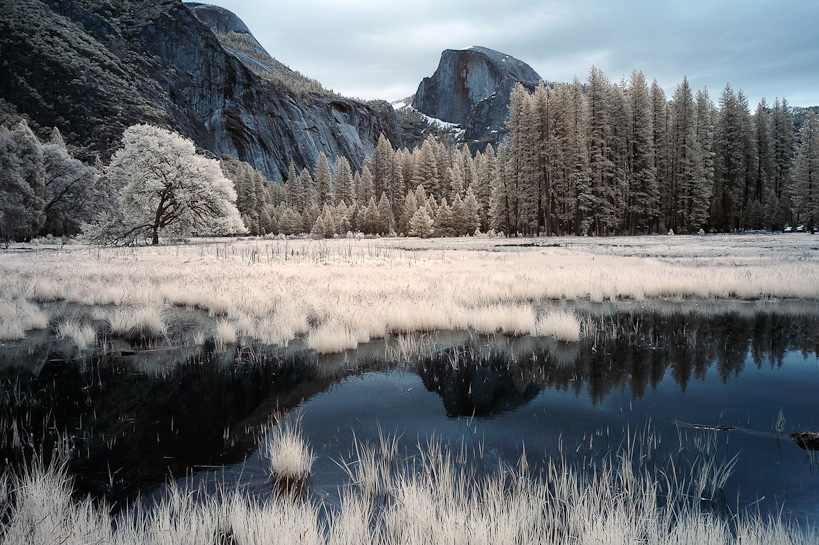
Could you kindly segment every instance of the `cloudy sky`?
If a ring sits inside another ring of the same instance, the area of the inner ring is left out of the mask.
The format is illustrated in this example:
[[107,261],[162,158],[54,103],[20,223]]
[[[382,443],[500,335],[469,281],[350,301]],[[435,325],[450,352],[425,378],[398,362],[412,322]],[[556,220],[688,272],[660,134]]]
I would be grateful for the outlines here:
[[343,95],[369,99],[398,100],[414,93],[422,78],[433,74],[443,49],[461,49],[477,44],[504,52],[527,62],[547,81],[585,80],[592,65],[600,67],[611,80],[618,81],[636,68],[642,70],[650,82],[654,77],[669,95],[686,74],[695,90],[707,86],[715,102],[727,82],[748,95],[752,110],[763,96],[770,102],[784,95],[793,106],[819,105],[819,4],[816,0],[782,1],[732,0],[554,0],[414,0],[399,2],[388,0],[210,0],[236,13],[273,57]]

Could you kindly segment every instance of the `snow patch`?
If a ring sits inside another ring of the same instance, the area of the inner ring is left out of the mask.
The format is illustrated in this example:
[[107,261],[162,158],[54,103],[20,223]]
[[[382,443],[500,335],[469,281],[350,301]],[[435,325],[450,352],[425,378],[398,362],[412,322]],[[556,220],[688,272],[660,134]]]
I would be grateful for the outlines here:
[[431,117],[423,113],[408,105],[407,109],[418,113],[428,125],[433,125],[439,129],[453,132],[457,138],[461,138],[466,131],[458,124],[444,121],[440,119]]

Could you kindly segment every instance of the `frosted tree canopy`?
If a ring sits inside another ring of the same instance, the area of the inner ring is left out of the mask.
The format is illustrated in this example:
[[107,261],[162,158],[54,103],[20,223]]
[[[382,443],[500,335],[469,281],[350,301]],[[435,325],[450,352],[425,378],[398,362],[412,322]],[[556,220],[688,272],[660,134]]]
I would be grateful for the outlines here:
[[232,182],[223,175],[219,162],[197,154],[193,142],[173,132],[150,125],[140,124],[128,128],[123,135],[123,147],[115,153],[108,170],[108,176],[119,192],[117,209],[104,217],[91,229],[92,237],[104,242],[131,244],[144,239],[158,245],[160,236],[219,235],[242,233],[246,230],[235,204],[237,195]]

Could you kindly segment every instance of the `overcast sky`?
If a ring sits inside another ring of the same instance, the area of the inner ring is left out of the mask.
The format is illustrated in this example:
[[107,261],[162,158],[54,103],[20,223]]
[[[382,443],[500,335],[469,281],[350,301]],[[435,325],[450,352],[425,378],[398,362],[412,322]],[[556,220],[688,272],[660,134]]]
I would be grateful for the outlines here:
[[607,1],[585,0],[412,0],[399,2],[380,0],[214,0],[210,2],[235,12],[273,57],[345,96],[393,101],[413,94],[422,78],[433,74],[443,49],[461,49],[476,45],[492,48],[527,62],[546,81],[586,80],[591,65],[599,67],[613,82],[629,76],[634,67],[643,71],[649,81],[655,78],[669,95],[686,74],[694,90],[707,86],[715,103],[727,82],[746,93],[753,108],[764,95],[770,105],[776,97],[786,97],[792,106],[819,105],[819,2],[815,0],[783,1],[729,0],[611,0]]

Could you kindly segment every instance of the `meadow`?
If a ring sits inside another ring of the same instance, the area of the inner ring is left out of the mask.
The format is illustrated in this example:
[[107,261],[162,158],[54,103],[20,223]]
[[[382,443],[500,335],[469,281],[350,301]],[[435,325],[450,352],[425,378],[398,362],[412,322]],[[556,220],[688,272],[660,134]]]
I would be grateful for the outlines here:
[[[4,543],[414,544],[419,543],[817,543],[815,455],[796,446],[787,435],[817,425],[811,406],[818,377],[815,330],[819,310],[819,240],[806,233],[608,238],[310,239],[194,239],[153,247],[102,247],[44,241],[12,245],[0,255],[0,401],[0,453],[25,451],[20,464],[12,454],[0,477],[0,537]],[[197,472],[201,479],[159,474],[168,484],[112,506],[108,495],[78,493],[77,481],[90,482],[78,469],[96,462],[93,491],[132,475],[115,463],[114,451],[131,449],[130,434],[147,444],[158,467]],[[757,480],[777,493],[768,500],[744,489]],[[723,430],[680,423],[686,415],[709,424],[730,423]],[[205,425],[190,414],[203,413],[216,438],[191,432]],[[53,437],[49,443],[30,439],[36,431]],[[211,451],[207,460],[183,457]],[[69,409],[51,408],[60,399]]]
[[[46,246],[14,247],[0,256],[1,342],[14,342],[56,320],[57,334],[72,340],[80,350],[93,348],[105,332],[114,337],[158,342],[176,335],[175,343],[201,344],[207,337],[224,346],[244,337],[268,345],[286,345],[298,337],[317,353],[337,353],[391,334],[468,329],[478,334],[532,335],[576,342],[581,334],[581,325],[571,306],[575,302],[623,301],[637,303],[672,300],[819,300],[819,272],[815,238],[804,235],[724,235],[699,237],[558,238],[540,239],[452,239],[210,240],[156,247],[106,248],[83,246]],[[202,310],[211,318],[205,325],[183,334],[175,331],[172,316],[177,308]],[[67,303],[69,311],[57,316],[61,307],[53,302]],[[93,331],[93,323],[105,325],[105,331]]]

